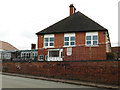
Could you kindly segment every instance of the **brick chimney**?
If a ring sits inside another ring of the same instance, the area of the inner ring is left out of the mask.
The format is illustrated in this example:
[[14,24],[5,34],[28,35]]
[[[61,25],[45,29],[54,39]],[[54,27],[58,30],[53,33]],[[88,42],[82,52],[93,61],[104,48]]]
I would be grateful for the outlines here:
[[36,44],[31,44],[31,49],[36,49]]
[[75,13],[76,8],[72,5],[74,4],[72,4],[68,7],[70,7],[70,16]]

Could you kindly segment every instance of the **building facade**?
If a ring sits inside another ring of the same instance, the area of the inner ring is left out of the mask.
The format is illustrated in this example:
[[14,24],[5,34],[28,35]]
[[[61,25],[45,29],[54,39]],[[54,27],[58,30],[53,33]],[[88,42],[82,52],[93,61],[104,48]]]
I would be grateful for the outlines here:
[[0,60],[3,59],[11,59],[11,55],[12,57],[11,53],[12,51],[12,53],[18,50],[17,48],[7,42],[3,41],[0,41]]
[[36,49],[31,49],[33,50],[15,50],[17,51],[13,50],[1,51],[0,52],[0,56],[1,58],[0,59],[6,61],[11,61],[9,60],[14,61],[28,61],[33,60],[31,61],[36,61],[37,59],[38,54],[36,53],[38,53]]
[[19,51],[20,53],[21,60],[37,60],[37,52],[38,54],[37,50],[33,49],[31,50],[21,50]]
[[111,52],[109,35],[108,30],[103,27],[86,16],[80,12],[75,12],[75,8],[71,3],[70,8],[70,16],[60,21],[45,29],[37,33],[36,33],[38,37],[38,60],[41,61],[66,61],[91,60],[106,60],[106,53]]

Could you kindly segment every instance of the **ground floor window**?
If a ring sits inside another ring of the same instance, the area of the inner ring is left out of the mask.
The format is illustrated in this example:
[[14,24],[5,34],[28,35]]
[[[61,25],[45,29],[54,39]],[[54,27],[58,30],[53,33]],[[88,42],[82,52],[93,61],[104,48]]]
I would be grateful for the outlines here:
[[39,61],[43,61],[44,59],[44,55],[39,55],[38,59]]
[[59,51],[49,51],[49,57],[59,57]]
[[47,60],[50,61],[62,61],[62,55],[63,49],[49,49],[48,51],[48,55]]

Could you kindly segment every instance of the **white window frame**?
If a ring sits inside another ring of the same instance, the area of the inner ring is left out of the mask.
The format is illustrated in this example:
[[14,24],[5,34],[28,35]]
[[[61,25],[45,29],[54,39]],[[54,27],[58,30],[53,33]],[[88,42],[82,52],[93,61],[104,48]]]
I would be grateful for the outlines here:
[[[99,39],[98,41],[98,32],[86,32],[86,37],[89,36],[91,36],[91,40],[87,40],[87,37],[86,40],[86,46],[93,46],[98,46],[99,41],[98,43]],[[97,40],[93,40],[93,36],[97,36]],[[97,41],[97,45],[93,45],[93,41]],[[91,41],[91,44],[89,45],[87,43],[87,41]]]
[[[62,56],[61,58],[62,54],[61,56],[62,53],[60,52],[63,52],[63,49],[48,49],[48,56],[47,61],[63,61],[62,57],[63,58]],[[50,51],[59,51],[59,57],[50,57],[49,54]]]
[[[50,41],[50,38],[54,38],[54,34],[46,34],[48,35],[44,35],[44,41],[43,45],[44,43],[44,48],[46,48],[51,47],[49,48],[54,47],[54,41]],[[48,42],[45,42],[45,38],[48,38]],[[48,46],[45,46],[45,43],[48,43]],[[50,46],[50,43],[53,43],[53,46]]]
[[[48,55],[50,58],[49,53],[51,51],[60,51],[60,49],[49,49],[48,51]],[[59,55],[60,57],[60,52]]]
[[45,55],[45,61],[48,61],[48,55]]
[[[73,41],[70,40],[71,37],[75,37],[76,40],[75,33],[65,33],[64,36],[64,47],[69,47],[77,45],[76,44],[75,40]],[[65,41],[65,37],[68,37],[69,39],[69,41]],[[70,45],[65,45],[65,42],[69,42],[69,44]],[[75,43],[75,45],[71,45],[70,43],[73,42]]]
[[[44,61],[44,57],[44,55],[39,55],[38,60],[39,61]],[[43,58],[43,59],[40,59],[40,56],[42,56]]]

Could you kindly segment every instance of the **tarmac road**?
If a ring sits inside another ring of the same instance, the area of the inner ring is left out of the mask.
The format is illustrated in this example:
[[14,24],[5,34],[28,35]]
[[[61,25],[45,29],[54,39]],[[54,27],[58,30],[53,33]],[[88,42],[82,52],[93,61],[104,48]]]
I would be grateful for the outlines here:
[[18,77],[14,76],[2,75],[2,88],[81,88],[81,90],[84,88],[88,88],[92,90],[94,89],[97,90],[107,90],[105,89],[104,89],[93,87],[86,86],[80,85],[69,84],[67,83],[56,82],[43,80],[32,79],[28,78]]

